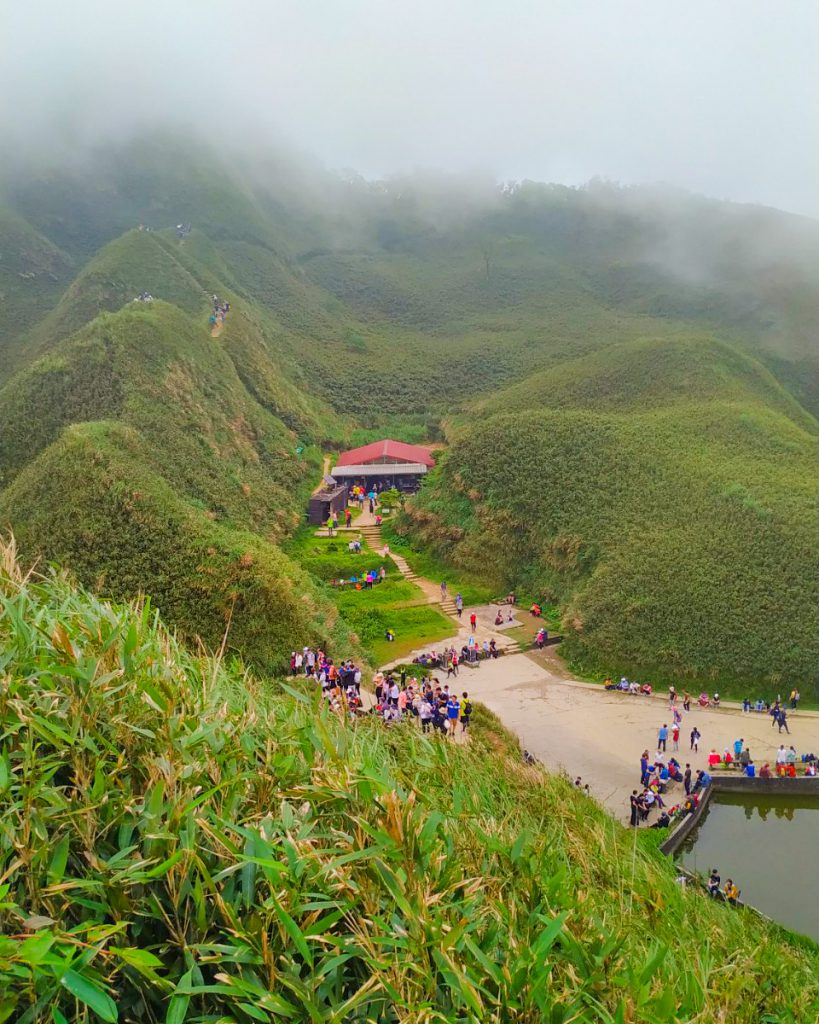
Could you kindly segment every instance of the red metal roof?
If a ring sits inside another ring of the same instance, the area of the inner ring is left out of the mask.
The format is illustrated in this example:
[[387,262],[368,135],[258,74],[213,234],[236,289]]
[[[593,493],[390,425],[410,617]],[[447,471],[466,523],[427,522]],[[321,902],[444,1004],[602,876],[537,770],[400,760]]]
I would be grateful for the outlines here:
[[430,467],[434,465],[430,450],[423,447],[387,439],[369,444],[340,454],[337,460],[337,466],[358,465],[372,461],[388,458],[400,459],[410,463],[420,463]]

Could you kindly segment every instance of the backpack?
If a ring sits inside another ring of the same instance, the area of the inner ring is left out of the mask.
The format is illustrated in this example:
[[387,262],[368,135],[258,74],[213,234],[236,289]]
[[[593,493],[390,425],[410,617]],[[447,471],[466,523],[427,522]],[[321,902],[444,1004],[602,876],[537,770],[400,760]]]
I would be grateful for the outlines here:
[[471,701],[468,700],[464,702],[462,709],[462,717],[467,717],[471,716],[472,712],[472,706]]

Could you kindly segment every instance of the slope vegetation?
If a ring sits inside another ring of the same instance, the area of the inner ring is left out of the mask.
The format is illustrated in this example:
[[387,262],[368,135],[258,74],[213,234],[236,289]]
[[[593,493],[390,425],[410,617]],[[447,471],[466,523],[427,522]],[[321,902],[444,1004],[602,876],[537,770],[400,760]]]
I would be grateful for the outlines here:
[[653,672],[663,677],[721,678],[740,687],[765,685],[768,691],[814,679],[817,652],[815,559],[816,424],[754,360],[722,346],[642,343],[614,356],[613,350],[557,368],[551,379],[542,375],[494,397],[453,426],[453,443],[430,485],[408,508],[404,528],[458,565],[563,607],[568,652],[581,667],[599,671]]
[[417,1021],[512,1022],[592,1020],[601,1024],[700,1021],[704,1024],[808,1021],[819,1012],[816,947],[741,909],[726,906],[676,884],[674,868],[651,848],[649,833],[628,833],[567,781],[522,765],[518,747],[485,712],[477,714],[471,743],[451,745],[423,736],[411,724],[386,729],[375,718],[349,724],[316,707],[313,695],[263,682],[182,649],[146,608],[108,605],[57,578],[23,581],[7,550],[0,586],[5,682],[0,700],[0,868],[5,880],[0,915],[0,1007],[8,1020],[97,1020],[382,1022]]
[[[273,157],[254,167],[183,138],[159,134],[53,167],[4,165],[0,178],[7,246],[0,246],[0,282],[17,322],[0,329],[0,510],[24,537],[27,556],[56,552],[119,595],[130,593],[99,549],[93,571],[87,554],[45,535],[44,510],[30,506],[32,494],[48,508],[48,479],[36,476],[76,425],[100,423],[126,428],[136,468],[199,520],[276,545],[293,530],[320,464],[318,449],[396,434],[419,442],[449,434],[454,446],[404,524],[436,558],[453,560],[488,587],[514,585],[561,603],[574,659],[588,667],[717,676],[745,683],[812,679],[815,667],[812,612],[817,360],[814,315],[819,303],[819,230],[806,219],[664,191],[614,188],[597,182],[579,190],[531,183],[469,189],[461,182],[404,179],[375,183],[341,179]],[[205,329],[214,292],[234,308],[217,341]],[[161,577],[149,573],[140,586],[168,594]],[[116,458],[123,488],[130,484],[127,463]],[[131,302],[144,290],[156,297],[150,306]],[[182,629],[193,625],[162,609]]]
[[[271,669],[286,657],[294,640],[326,641],[333,632],[331,606],[317,597],[306,576],[275,546],[298,522],[304,497],[318,469],[317,455],[309,446],[323,417],[274,363],[265,313],[251,306],[232,312],[217,343],[207,331],[208,296],[214,280],[181,245],[160,240],[154,233],[132,232],[111,244],[84,269],[40,331],[44,342],[88,318],[89,322],[61,341],[47,343],[48,351],[0,389],[0,483],[0,520],[15,530],[26,557],[50,558],[73,568],[81,579],[119,597],[148,592],[169,620],[186,633],[218,646],[230,621],[229,644],[258,665]],[[121,302],[144,281],[173,301]]]

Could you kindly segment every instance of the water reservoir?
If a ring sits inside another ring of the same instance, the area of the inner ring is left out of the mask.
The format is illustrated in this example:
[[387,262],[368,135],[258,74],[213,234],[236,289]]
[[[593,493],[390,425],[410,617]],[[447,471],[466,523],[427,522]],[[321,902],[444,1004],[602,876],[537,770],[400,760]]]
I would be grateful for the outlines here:
[[819,941],[819,888],[815,883],[815,847],[819,832],[819,797],[716,793],[698,824],[684,842],[676,858],[686,868],[706,876],[716,866],[724,883],[729,876],[741,890],[741,899],[787,927]]

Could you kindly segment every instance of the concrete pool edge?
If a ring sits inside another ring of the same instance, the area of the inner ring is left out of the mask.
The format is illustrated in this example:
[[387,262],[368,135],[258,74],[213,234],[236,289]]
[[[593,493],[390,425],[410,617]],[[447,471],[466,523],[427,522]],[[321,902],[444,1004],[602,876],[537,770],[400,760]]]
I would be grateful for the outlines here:
[[698,824],[713,796],[722,792],[772,796],[819,796],[819,776],[796,778],[750,778],[745,776],[715,775],[700,800],[694,813],[686,816],[677,827],[659,847],[661,853],[673,857],[693,829]]

